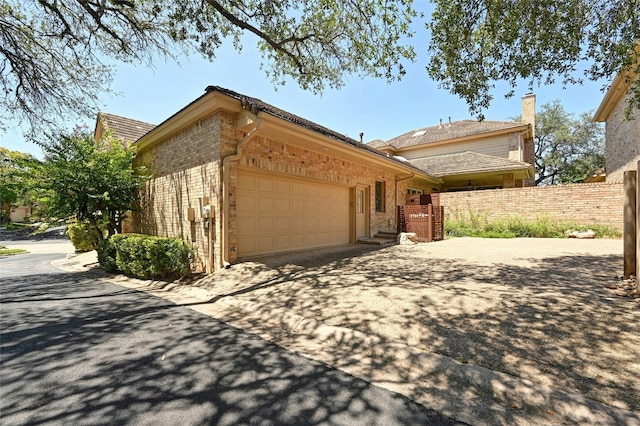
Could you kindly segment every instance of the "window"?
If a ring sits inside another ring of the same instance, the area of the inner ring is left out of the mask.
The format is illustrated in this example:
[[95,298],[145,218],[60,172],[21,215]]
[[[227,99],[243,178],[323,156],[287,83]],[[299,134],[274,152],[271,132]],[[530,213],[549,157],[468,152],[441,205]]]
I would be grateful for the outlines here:
[[423,190],[414,188],[407,188],[407,195],[421,195],[423,194]]
[[365,212],[364,207],[365,191],[359,188],[356,192],[357,197],[356,198],[356,211],[359,215]]
[[376,212],[385,212],[385,182],[377,181],[375,183],[375,208]]

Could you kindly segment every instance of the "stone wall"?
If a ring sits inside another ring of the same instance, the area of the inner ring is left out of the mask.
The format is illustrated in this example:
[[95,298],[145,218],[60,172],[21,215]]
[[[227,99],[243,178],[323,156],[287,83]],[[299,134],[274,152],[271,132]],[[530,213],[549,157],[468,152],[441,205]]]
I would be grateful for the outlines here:
[[581,184],[486,190],[482,191],[448,192],[440,194],[441,204],[445,206],[446,220],[468,219],[470,213],[477,214],[490,221],[507,219],[517,217],[529,222],[543,217],[562,222],[573,222],[586,225],[596,224],[607,225],[622,231],[623,224],[623,187],[621,183],[594,183],[592,184]]

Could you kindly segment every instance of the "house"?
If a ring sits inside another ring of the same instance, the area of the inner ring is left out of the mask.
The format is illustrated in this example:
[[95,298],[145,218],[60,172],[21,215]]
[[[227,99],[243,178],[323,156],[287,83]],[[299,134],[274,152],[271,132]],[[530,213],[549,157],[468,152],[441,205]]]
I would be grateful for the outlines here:
[[106,133],[111,132],[110,136],[116,139],[120,140],[124,143],[132,143],[136,141],[145,134],[154,128],[155,125],[148,123],[108,113],[104,112],[99,112],[97,117],[96,124],[94,131],[94,140],[100,140]]
[[626,107],[629,94],[627,93],[633,80],[620,73],[613,81],[605,95],[593,118],[594,122],[605,122],[605,165],[607,182],[622,182],[624,171],[636,170],[638,161],[640,161],[640,112],[637,108],[633,108],[631,119],[625,119],[624,111]]
[[406,159],[413,165],[443,180],[440,191],[451,191],[535,186],[534,179],[535,95],[531,94],[522,97],[522,122],[482,121],[468,120],[441,122],[437,125],[413,130],[388,141],[372,141],[369,145],[390,155]]
[[396,232],[396,206],[405,204],[405,194],[410,190],[428,193],[442,184],[442,180],[407,162],[392,157],[367,145],[257,99],[211,85],[204,94],[137,139],[137,163],[148,166],[153,175],[142,190],[140,211],[134,214],[133,229],[141,233],[182,238],[194,244],[202,270],[213,271],[241,258],[274,253],[353,243],[362,238],[369,238],[381,231]]

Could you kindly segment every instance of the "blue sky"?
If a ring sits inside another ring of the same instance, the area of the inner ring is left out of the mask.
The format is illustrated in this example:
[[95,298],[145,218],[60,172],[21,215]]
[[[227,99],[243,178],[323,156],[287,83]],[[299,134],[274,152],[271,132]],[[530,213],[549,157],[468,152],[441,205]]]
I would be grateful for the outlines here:
[[[386,140],[415,129],[438,124],[439,120],[459,120],[472,118],[464,101],[446,91],[430,80],[426,72],[428,35],[421,21],[415,25],[416,34],[411,41],[417,49],[417,62],[405,64],[407,73],[401,81],[390,84],[381,79],[349,77],[346,86],[338,90],[328,90],[321,95],[303,91],[293,81],[276,88],[260,69],[261,58],[252,38],[247,37],[242,53],[235,52],[230,43],[219,49],[216,59],[212,64],[196,55],[180,58],[181,64],[158,61],[153,68],[123,64],[116,65],[112,88],[119,96],[101,96],[99,110],[151,123],[158,124],[202,94],[208,85],[218,85],[262,100],[275,106],[357,139],[362,131],[366,142],[375,139]],[[559,84],[533,88],[537,98],[537,111],[543,104],[559,99],[568,112],[576,114],[597,109],[603,96],[602,88],[608,81],[600,81],[564,88]],[[504,95],[509,89],[505,86],[495,88],[493,104],[484,113],[486,120],[506,120],[521,113],[520,97],[529,91],[524,82],[511,99],[504,99]],[[23,140],[19,132],[15,129],[0,135],[0,146],[40,156],[40,148]],[[95,124],[95,116],[84,122],[92,129]],[[69,123],[69,129],[84,123]]]

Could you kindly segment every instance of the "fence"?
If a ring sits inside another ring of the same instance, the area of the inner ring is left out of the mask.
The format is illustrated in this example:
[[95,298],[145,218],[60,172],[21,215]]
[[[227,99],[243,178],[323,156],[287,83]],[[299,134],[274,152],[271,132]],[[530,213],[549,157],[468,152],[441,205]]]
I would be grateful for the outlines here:
[[428,205],[420,205],[398,206],[398,233],[404,232],[415,233],[418,240],[427,242],[444,240],[444,206],[434,206],[430,204]]

